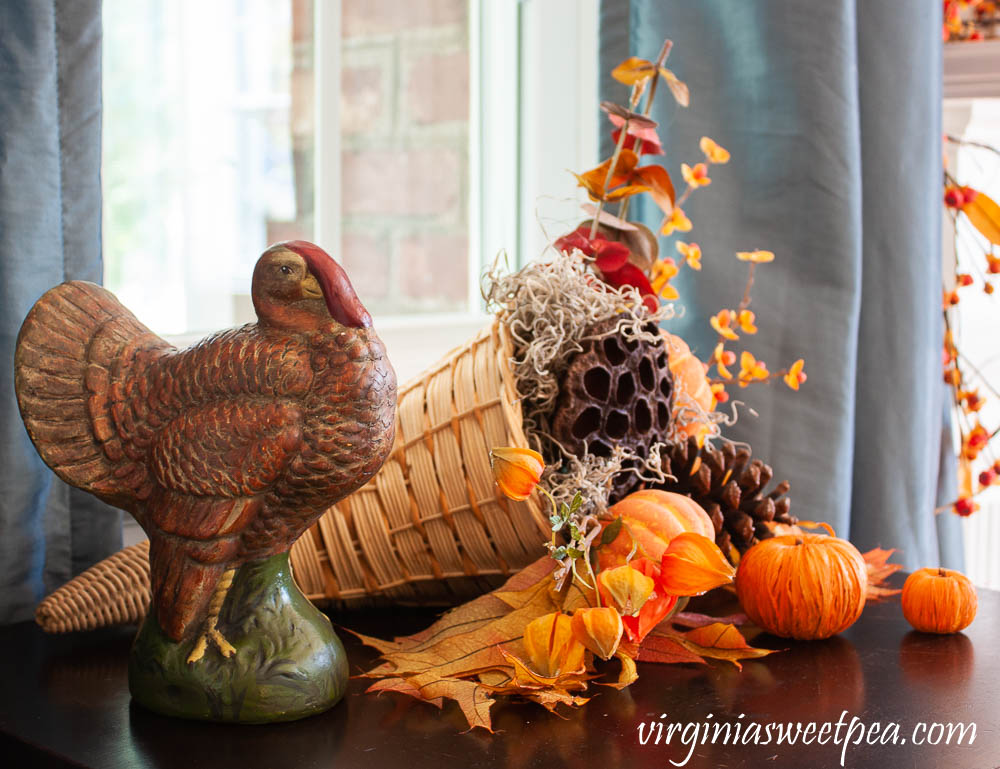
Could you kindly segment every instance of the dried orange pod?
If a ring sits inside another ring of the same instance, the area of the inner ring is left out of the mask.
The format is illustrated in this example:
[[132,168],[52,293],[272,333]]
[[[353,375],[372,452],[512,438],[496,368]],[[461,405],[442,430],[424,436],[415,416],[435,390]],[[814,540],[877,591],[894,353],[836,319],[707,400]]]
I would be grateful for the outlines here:
[[606,660],[613,656],[617,650],[624,630],[621,615],[612,607],[577,608],[572,617],[571,626],[574,637],[589,650],[602,659]]
[[525,627],[523,641],[530,661],[536,673],[546,677],[552,677],[579,670],[583,667],[585,648],[573,635],[570,616],[561,612],[554,612],[539,617],[532,621]]
[[734,574],[734,569],[712,539],[692,532],[685,532],[674,538],[664,553],[661,562],[660,587],[664,593],[677,596],[696,596],[731,582]]
[[601,571],[597,579],[600,592],[604,596],[608,603],[614,604],[622,615],[636,616],[655,590],[655,583],[653,579],[628,565]]
[[905,582],[901,598],[903,613],[908,622],[918,631],[945,634],[959,632],[970,624],[976,615],[978,603],[976,591],[969,579],[958,571],[940,568],[923,568],[911,574]]
[[736,589],[742,607],[752,621],[772,634],[783,637],[807,640],[827,638],[843,631],[859,618],[865,605],[867,584],[867,567],[861,554],[851,543],[833,536],[806,534],[781,536],[765,540],[750,548],[742,557],[736,576]]
[[541,454],[531,449],[515,447],[494,447],[490,453],[491,466],[496,483],[504,495],[513,500],[524,501],[531,495],[539,481],[545,466]]

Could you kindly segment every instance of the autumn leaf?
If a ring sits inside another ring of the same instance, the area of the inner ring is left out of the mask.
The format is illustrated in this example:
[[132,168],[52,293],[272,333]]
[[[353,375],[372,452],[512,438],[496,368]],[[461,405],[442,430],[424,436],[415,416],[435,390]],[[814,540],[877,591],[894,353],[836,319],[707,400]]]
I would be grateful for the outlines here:
[[684,82],[680,81],[672,71],[664,67],[659,67],[659,75],[663,78],[675,99],[679,105],[685,107],[689,106],[689,91],[688,87]]
[[[610,101],[602,101],[599,106],[602,111],[609,115],[609,119],[615,127],[621,128],[627,120],[629,124],[628,132],[640,138],[649,138],[654,141],[659,141],[654,129],[659,125],[655,120]],[[643,132],[653,131],[651,135]]]
[[558,705],[565,705],[577,707],[586,704],[590,698],[571,694],[565,690],[557,689],[540,689],[540,690],[524,694],[526,698],[541,705],[553,713]]
[[632,56],[622,62],[612,70],[611,75],[613,78],[626,85],[632,85],[655,76],[657,72],[656,65],[647,60]]
[[679,80],[673,72],[665,67],[657,67],[653,62],[633,56],[626,59],[613,69],[611,74],[613,78],[626,85],[634,85],[650,79],[658,73],[664,80],[678,104],[685,107],[689,105],[689,90],[686,84]]
[[[482,728],[492,732],[491,708],[500,695],[530,700],[552,711],[561,706],[577,707],[587,702],[586,692],[592,680],[606,673],[594,669],[592,652],[565,654],[565,661],[548,665],[548,669],[538,668],[541,642],[547,655],[562,660],[559,637],[547,640],[544,632],[529,645],[523,641],[530,626],[537,628],[553,616],[561,622],[579,610],[595,611],[596,596],[592,590],[571,583],[567,591],[556,591],[552,574],[556,562],[545,556],[511,577],[501,588],[450,611],[425,630],[411,636],[385,641],[355,633],[363,642],[381,651],[382,663],[359,677],[374,679],[366,691],[375,694],[396,693],[424,701],[440,709],[450,700],[457,704],[471,729]],[[619,667],[606,671],[618,678],[609,684],[622,689],[637,679],[636,661],[703,664],[705,657],[726,660],[738,665],[740,659],[763,656],[770,651],[752,648],[734,626],[714,622],[687,632],[676,631],[665,621],[644,639],[641,647],[622,639],[618,649]]]
[[743,668],[738,660],[767,656],[775,651],[751,647],[737,628],[733,625],[715,622],[686,632],[678,636],[678,641],[688,650],[702,657],[707,657],[731,662],[738,668]]
[[648,635],[638,649],[637,656],[638,661],[665,664],[680,664],[685,663],[706,664],[705,659],[689,649],[679,641],[675,632],[658,629]]
[[[643,154],[664,154],[656,129],[657,123],[639,115],[641,119],[627,118],[627,135],[643,141]],[[609,120],[616,129],[622,129],[626,124],[626,119],[620,115],[609,112]],[[613,140],[617,143],[620,137],[616,130],[612,135]],[[629,149],[634,149],[630,145]]]
[[643,185],[626,185],[607,192],[606,201],[614,201],[652,190],[652,188]]
[[962,206],[962,210],[976,229],[993,244],[1000,245],[1000,206],[984,193],[980,192]]
[[714,617],[700,613],[683,611],[675,614],[670,620],[673,624],[691,628],[701,627],[715,623],[733,624],[738,626],[748,623],[748,618],[743,612],[734,614],[723,617]]
[[638,155],[631,151],[623,149],[619,154],[613,173],[606,189],[605,184],[611,164],[611,158],[607,159],[598,166],[581,174],[574,174],[578,180],[578,184],[586,189],[593,200],[604,200],[608,190],[627,182],[638,163]]
[[633,175],[633,179],[646,186],[650,192],[650,196],[665,215],[669,215],[673,209],[675,197],[675,189],[668,173],[663,167],[653,165],[636,169]]
[[894,589],[887,586],[886,581],[892,574],[903,568],[901,564],[889,564],[888,560],[896,550],[876,548],[863,554],[868,572],[868,579],[866,597],[867,602],[878,602],[901,593],[902,589]]

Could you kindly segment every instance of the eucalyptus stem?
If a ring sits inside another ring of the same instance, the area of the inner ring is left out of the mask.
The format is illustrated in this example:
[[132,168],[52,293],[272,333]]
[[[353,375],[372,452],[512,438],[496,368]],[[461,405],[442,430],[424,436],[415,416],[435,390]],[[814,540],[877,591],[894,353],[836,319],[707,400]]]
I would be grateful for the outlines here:
[[625,118],[620,135],[610,162],[609,168],[603,186],[603,196],[598,202],[588,239],[592,240],[595,237],[599,223],[600,216],[607,196],[607,191],[612,179],[627,135],[628,119]]
[[748,275],[743,297],[739,305],[738,311],[741,312],[749,307],[751,300],[751,290],[754,283],[754,275],[756,263],[750,261],[749,266]]
[[[645,116],[649,116],[655,96],[660,77],[659,76],[659,69],[665,62],[672,47],[672,41],[667,38],[664,42],[656,62],[656,70],[653,75],[646,101],[645,107],[642,114]],[[628,212],[630,202],[630,198],[626,197],[622,202],[618,214],[618,218],[625,220]],[[637,138],[635,146],[635,151],[637,155],[641,154],[643,142],[641,138]],[[623,134],[626,128],[623,125]]]

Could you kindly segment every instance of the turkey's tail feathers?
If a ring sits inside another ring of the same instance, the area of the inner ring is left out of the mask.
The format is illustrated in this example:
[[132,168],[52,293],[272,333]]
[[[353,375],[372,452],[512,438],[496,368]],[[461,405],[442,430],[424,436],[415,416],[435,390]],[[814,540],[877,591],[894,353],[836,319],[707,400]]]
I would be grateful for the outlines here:
[[92,283],[73,281],[52,288],[36,302],[20,328],[15,353],[15,386],[19,406],[28,432],[41,457],[64,481],[126,508],[136,492],[129,458],[125,456],[110,410],[110,392],[114,368],[128,362],[119,361],[124,348],[140,343],[146,347],[169,347],[145,327],[110,292]]
[[154,534],[150,537],[150,564],[152,603],[157,612],[157,620],[163,632],[175,641],[182,641],[192,626],[206,617],[210,602],[221,577],[229,565],[225,562],[205,563],[193,559],[189,550],[191,544],[181,539]]

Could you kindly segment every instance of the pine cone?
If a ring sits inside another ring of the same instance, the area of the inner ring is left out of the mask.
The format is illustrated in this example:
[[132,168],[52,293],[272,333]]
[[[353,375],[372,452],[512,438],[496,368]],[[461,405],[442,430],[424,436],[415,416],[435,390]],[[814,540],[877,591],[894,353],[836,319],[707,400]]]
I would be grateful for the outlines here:
[[[654,343],[623,339],[618,334],[584,342],[583,349],[571,362],[563,380],[561,393],[551,420],[553,437],[564,447],[578,456],[587,452],[603,457],[611,456],[612,446],[622,445],[645,459],[650,444],[667,441],[672,418],[673,380],[668,364],[666,346],[655,325],[651,324],[646,329],[658,335]],[[639,480],[633,472],[620,472],[615,479],[611,498],[614,502],[639,485]],[[595,336],[608,326],[594,328]]]
[[789,481],[781,481],[769,493],[764,491],[774,476],[771,467],[760,460],[751,458],[751,450],[722,439],[717,447],[706,445],[699,450],[696,437],[672,444],[663,456],[663,470],[678,479],[656,487],[690,496],[707,511],[715,526],[717,545],[728,555],[732,544],[741,554],[760,540],[774,536],[770,523],[793,525],[799,520],[789,512],[791,502],[786,495],[790,487]]

